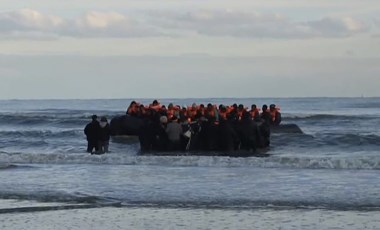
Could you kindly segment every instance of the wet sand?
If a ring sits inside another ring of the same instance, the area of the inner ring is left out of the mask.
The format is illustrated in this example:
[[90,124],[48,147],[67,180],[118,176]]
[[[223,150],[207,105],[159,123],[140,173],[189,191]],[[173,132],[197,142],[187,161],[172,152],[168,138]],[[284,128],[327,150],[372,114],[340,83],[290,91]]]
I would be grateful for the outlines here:
[[8,201],[2,202],[1,209],[26,207],[30,208],[23,212],[12,212],[0,214],[0,229],[4,230],[13,229],[23,229],[27,230],[34,229],[54,229],[58,230],[69,229],[89,229],[93,230],[102,229],[197,229],[283,229],[359,229],[379,229],[380,223],[380,211],[342,211],[318,209],[300,209],[280,210],[269,208],[261,208],[252,210],[236,209],[220,209],[160,208],[122,207],[80,208],[70,207],[67,209],[41,211],[32,207],[59,207],[54,203],[37,203]]

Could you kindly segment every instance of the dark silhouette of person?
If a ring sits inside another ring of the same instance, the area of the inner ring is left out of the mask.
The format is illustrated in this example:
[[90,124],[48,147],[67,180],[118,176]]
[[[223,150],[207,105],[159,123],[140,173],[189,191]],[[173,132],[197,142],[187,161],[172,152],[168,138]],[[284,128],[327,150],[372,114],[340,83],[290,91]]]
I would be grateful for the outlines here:
[[110,125],[109,125],[106,117],[101,117],[99,125],[100,125],[99,134],[99,149],[100,153],[105,153],[109,152],[109,143],[111,131],[110,129]]
[[227,120],[223,118],[220,120],[218,132],[218,144],[219,150],[223,151],[230,152],[235,150],[236,144],[239,140],[238,136],[233,127],[232,122],[231,120]]
[[268,112],[268,107],[265,103],[262,107],[262,113],[260,114],[260,118],[266,122],[266,123],[270,124],[271,122],[271,115],[269,111]]
[[97,115],[93,115],[92,117],[92,121],[85,126],[84,131],[85,136],[86,134],[88,144],[87,147],[87,152],[92,154],[93,152],[94,154],[93,149],[95,149],[95,153],[99,151],[99,143],[100,137],[99,139],[100,133],[100,127],[99,123],[97,119]]
[[249,112],[245,111],[242,116],[242,118],[239,122],[237,126],[237,131],[239,135],[240,141],[240,149],[248,151],[255,151],[256,149],[256,142],[258,134],[258,129],[256,124],[257,123],[252,120]]
[[154,122],[153,125],[154,141],[152,145],[152,149],[158,151],[167,151],[168,149],[168,145],[169,141],[168,136],[166,132],[166,126],[168,121],[166,116],[162,116],[159,118],[159,122]]

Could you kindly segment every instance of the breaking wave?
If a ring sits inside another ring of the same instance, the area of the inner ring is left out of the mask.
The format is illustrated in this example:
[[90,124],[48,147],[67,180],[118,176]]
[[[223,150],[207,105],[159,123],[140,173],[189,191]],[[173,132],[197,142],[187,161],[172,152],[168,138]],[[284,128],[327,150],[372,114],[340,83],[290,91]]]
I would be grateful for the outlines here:
[[0,162],[16,164],[95,164],[118,165],[157,165],[170,166],[193,167],[246,167],[269,168],[307,169],[351,169],[380,170],[380,156],[346,157],[341,157],[337,156],[331,157],[300,157],[273,155],[268,157],[254,157],[240,158],[213,156],[145,156],[126,154],[114,154],[116,153],[101,155],[77,154],[50,154],[22,153],[18,154],[14,153],[0,153]]

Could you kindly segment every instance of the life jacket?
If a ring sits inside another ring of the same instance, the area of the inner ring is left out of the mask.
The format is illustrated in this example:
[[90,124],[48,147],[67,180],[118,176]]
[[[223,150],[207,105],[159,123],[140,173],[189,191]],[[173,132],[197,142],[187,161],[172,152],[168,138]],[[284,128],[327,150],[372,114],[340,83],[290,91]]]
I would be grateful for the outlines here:
[[259,108],[255,108],[255,109],[250,111],[250,114],[253,119],[257,119],[260,115],[260,109]]
[[154,105],[150,104],[149,107],[149,108],[154,110],[158,112],[159,111],[161,110],[161,105],[160,104]]
[[243,115],[246,111],[245,107],[244,109],[240,110],[237,111],[237,116],[238,120],[241,120],[243,116]]
[[233,107],[231,106],[226,106],[227,114],[229,114],[232,110],[233,112]]
[[169,119],[173,118],[174,114],[174,110],[172,109],[167,109],[166,114],[167,114],[167,118]]
[[173,107],[167,109],[167,111],[166,111],[168,119],[170,119],[175,116],[178,118],[179,118],[179,108],[177,106],[173,106]]
[[271,115],[271,119],[273,123],[276,119],[276,116],[280,109],[281,108],[275,107],[272,112],[270,109],[269,112]]
[[199,107],[197,111],[197,113],[201,114],[203,117],[205,114],[205,109],[200,107]]
[[211,107],[213,108],[209,108],[205,111],[205,115],[209,117],[209,118],[213,117],[211,118],[216,118],[215,107]]
[[139,111],[139,104],[137,103],[135,104],[134,104],[128,108],[127,113],[127,114],[132,115],[137,115]]
[[196,117],[198,108],[197,107],[193,108],[195,107],[188,107],[187,111],[188,117],[189,117],[193,119]]

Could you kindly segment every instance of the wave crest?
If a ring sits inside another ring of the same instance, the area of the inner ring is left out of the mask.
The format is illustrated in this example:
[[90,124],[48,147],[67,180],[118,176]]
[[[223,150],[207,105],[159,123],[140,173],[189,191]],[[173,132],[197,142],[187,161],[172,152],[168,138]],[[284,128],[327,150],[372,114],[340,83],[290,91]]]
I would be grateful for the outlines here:
[[17,154],[15,153],[0,153],[0,162],[16,164],[89,164],[124,165],[153,165],[176,166],[207,167],[251,167],[274,168],[319,169],[355,169],[380,170],[380,156],[350,157],[294,157],[277,155],[264,158],[259,157],[237,158],[213,156],[143,156],[127,154],[114,154],[116,153],[101,155],[75,154],[46,154],[24,153]]

